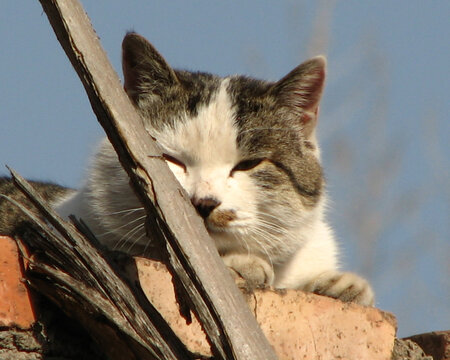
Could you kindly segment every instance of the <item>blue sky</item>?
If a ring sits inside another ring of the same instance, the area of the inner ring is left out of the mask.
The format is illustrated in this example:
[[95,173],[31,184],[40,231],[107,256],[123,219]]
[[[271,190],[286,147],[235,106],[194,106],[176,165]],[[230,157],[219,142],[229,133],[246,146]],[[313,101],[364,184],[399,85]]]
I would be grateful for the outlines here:
[[[212,72],[222,75],[242,73],[275,81],[308,57],[320,52],[327,54],[329,67],[327,87],[322,106],[319,132],[331,199],[330,217],[341,240],[346,268],[365,274],[373,282],[377,295],[377,306],[398,315],[400,336],[450,328],[450,276],[449,181],[449,128],[450,1],[302,1],[243,1],[239,2],[197,1],[114,1],[84,1],[84,5],[114,67],[120,73],[120,44],[126,30],[135,30],[148,38],[174,67]],[[0,7],[0,163],[10,165],[25,177],[52,181],[72,187],[78,187],[89,157],[103,133],[94,116],[81,84],[56,39],[38,1],[2,1]],[[367,224],[368,237],[375,239],[368,246],[355,230],[360,224]],[[378,184],[384,184],[370,196],[365,188],[375,189]],[[324,40],[315,47],[310,38]],[[362,205],[355,201],[367,198]],[[373,230],[379,222],[382,229]],[[378,175],[377,183],[370,185]]]

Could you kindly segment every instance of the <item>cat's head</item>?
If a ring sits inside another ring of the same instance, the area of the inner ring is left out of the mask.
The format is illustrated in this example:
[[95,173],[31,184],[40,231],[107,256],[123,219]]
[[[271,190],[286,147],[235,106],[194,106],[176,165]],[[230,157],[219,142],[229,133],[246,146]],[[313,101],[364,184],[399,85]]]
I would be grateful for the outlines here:
[[123,41],[123,66],[126,91],[141,114],[149,133],[158,140],[168,164],[178,180],[187,192],[217,244],[220,252],[245,249],[267,255],[275,262],[296,249],[302,241],[298,236],[298,229],[309,226],[319,216],[323,195],[323,179],[315,133],[320,98],[323,90],[326,64],[324,57],[316,57],[298,66],[278,82],[267,82],[241,76],[219,77],[208,74],[173,70],[148,41],[134,33],[129,33]]

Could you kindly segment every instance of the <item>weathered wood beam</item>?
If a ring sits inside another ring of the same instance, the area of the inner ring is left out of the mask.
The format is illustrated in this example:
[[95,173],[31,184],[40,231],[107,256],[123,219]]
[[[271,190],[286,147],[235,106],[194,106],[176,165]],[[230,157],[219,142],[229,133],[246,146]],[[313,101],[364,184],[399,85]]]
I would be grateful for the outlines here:
[[186,194],[166,165],[157,144],[152,140],[144,128],[140,118],[123,90],[118,77],[107,58],[84,10],[78,1],[50,0],[40,0],[58,39],[83,83],[94,111],[115,149],[124,168],[127,172],[132,186],[148,214],[147,229],[153,241],[160,242],[166,246],[170,269],[183,290],[184,296],[200,320],[211,344],[215,358],[227,360],[232,359],[261,359],[268,360],[277,358],[222,262],[212,241],[209,237],[202,221],[193,208]]

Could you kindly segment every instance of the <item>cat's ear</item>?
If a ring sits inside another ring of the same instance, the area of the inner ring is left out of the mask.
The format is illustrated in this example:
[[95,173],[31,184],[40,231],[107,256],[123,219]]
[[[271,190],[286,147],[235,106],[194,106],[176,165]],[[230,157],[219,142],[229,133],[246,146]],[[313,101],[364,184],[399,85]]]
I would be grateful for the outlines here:
[[317,123],[319,104],[323,90],[325,81],[326,65],[326,60],[324,56],[317,56],[303,63],[297,67],[275,84],[273,89],[280,106],[287,109],[295,118],[301,121],[303,130],[306,138],[313,137],[315,128]]
[[161,95],[165,90],[168,87],[178,84],[178,80],[174,71],[167,63],[154,47],[143,37],[133,32],[129,32],[125,37],[122,44],[122,64],[124,76],[124,87],[129,96],[136,101],[139,94],[146,94]]

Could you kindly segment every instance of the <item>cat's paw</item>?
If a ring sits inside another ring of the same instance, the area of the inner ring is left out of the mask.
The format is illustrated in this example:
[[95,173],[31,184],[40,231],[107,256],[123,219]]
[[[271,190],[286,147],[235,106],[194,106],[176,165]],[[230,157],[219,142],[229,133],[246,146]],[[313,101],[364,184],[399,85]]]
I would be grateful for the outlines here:
[[306,291],[335,298],[345,302],[354,302],[361,305],[370,306],[374,306],[374,293],[368,281],[356,274],[348,272],[331,271],[325,273],[314,279],[302,289]]
[[239,287],[252,289],[258,287],[265,286],[269,286],[273,283],[274,277],[274,272],[272,266],[264,259],[255,255],[249,254],[227,254],[222,257],[225,264],[230,270],[235,279],[236,282]]

